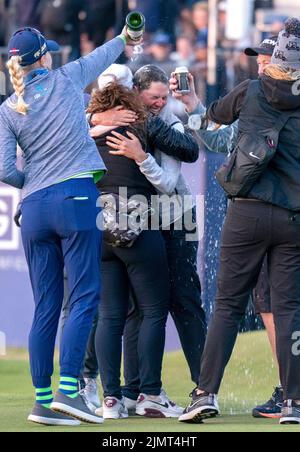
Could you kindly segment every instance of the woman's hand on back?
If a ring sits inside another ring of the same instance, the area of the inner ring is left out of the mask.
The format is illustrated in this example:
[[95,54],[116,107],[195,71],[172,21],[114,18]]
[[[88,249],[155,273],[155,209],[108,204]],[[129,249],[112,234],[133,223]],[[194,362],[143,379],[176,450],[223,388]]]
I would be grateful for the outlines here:
[[104,112],[98,113],[94,113],[91,118],[91,124],[94,126],[103,125],[101,126],[118,127],[126,127],[135,122],[138,118],[135,112],[130,110],[125,110],[121,105],[110,110]]
[[108,136],[106,144],[111,148],[115,150],[109,153],[116,156],[124,156],[135,161],[137,163],[141,163],[147,159],[147,155],[143,149],[141,144],[138,138],[133,134],[127,131],[128,138],[123,135],[113,131],[112,134],[114,136]]
[[97,138],[113,130],[114,128],[115,127],[107,126],[98,125],[90,129],[90,136],[93,138]]

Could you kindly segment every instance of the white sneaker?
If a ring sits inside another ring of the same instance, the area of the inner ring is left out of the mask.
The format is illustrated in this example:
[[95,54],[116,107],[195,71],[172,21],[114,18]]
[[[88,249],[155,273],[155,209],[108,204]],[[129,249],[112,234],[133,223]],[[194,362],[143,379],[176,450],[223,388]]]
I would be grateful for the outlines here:
[[125,406],[127,409],[129,413],[135,414],[136,409],[137,405],[137,400],[129,399],[131,398],[124,397],[124,402]]
[[94,408],[93,412],[101,407],[101,402],[99,396],[99,392],[98,388],[97,379],[85,378],[84,379],[86,385],[82,392],[89,403]]
[[183,414],[184,409],[179,407],[167,397],[166,393],[163,390],[159,396],[148,396],[144,394],[140,395],[137,403],[136,414],[142,416],[153,418],[178,418]]
[[167,399],[174,410],[178,415],[178,417],[182,415],[184,411],[184,407],[181,407],[174,402],[170,399],[169,398],[166,393],[165,390],[162,389],[161,393],[161,397],[165,397]]
[[[129,417],[127,408],[126,407],[124,401],[124,397],[120,400],[114,397],[108,397],[104,399],[103,405],[101,410],[103,414],[103,418],[106,419],[125,419]],[[99,410],[96,410],[97,415]]]

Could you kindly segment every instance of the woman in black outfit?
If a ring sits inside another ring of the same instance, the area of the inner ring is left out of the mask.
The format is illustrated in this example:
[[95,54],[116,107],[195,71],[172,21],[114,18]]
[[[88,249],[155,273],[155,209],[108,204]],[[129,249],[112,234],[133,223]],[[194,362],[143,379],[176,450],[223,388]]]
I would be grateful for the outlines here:
[[[179,419],[184,422],[200,422],[204,419],[219,414],[217,397],[225,369],[232,353],[241,322],[246,310],[250,293],[256,285],[264,257],[267,252],[271,288],[272,310],[274,314],[277,340],[277,350],[284,395],[281,424],[295,423],[300,424],[300,354],[298,344],[300,328],[300,125],[300,98],[299,94],[300,72],[300,22],[296,19],[290,19],[281,33],[274,51],[271,64],[259,81],[245,81],[223,99],[212,104],[207,113],[208,118],[216,123],[230,124],[239,118],[239,140],[249,136],[267,137],[280,118],[284,126],[280,133],[276,154],[260,177],[254,184],[248,195],[241,199],[233,199],[229,208],[223,231],[221,251],[221,266],[218,281],[218,291],[213,319],[210,326],[203,358],[199,386],[193,393],[192,402]],[[249,160],[257,158],[249,148]]]
[[[137,414],[150,417],[179,417],[177,408],[162,391],[161,374],[165,340],[165,329],[168,312],[169,296],[169,275],[165,247],[160,231],[154,230],[144,230],[131,247],[116,247],[104,242],[102,261],[102,300],[99,310],[99,319],[96,337],[96,348],[102,382],[104,389],[103,417],[107,419],[119,419],[129,417],[125,407],[120,384],[120,374],[122,347],[122,338],[129,307],[129,291],[132,290],[142,316],[138,348],[140,363],[141,394],[137,404]],[[114,130],[126,136],[126,132],[134,133],[148,152],[158,147],[163,151],[174,154],[182,160],[193,161],[198,157],[198,145],[189,134],[181,134],[168,126],[158,118],[147,118],[148,114],[136,93],[115,82],[111,82],[105,89],[94,91],[88,111],[93,114],[120,106],[137,113],[138,121],[128,128],[119,128]],[[95,138],[98,149],[109,171],[97,186],[102,193],[118,195],[121,187],[127,188],[128,198],[143,195],[148,203],[156,192],[152,185],[140,171],[135,161],[125,157],[113,155],[107,144],[107,137],[110,132]]]

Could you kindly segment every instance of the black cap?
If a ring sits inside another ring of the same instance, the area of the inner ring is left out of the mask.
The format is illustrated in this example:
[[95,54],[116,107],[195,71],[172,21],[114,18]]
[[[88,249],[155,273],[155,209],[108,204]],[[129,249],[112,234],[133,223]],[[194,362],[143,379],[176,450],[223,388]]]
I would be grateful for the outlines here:
[[267,38],[261,43],[259,47],[247,48],[245,49],[244,53],[248,56],[254,56],[263,55],[272,56],[275,47],[278,39],[278,36],[273,36],[269,38]]

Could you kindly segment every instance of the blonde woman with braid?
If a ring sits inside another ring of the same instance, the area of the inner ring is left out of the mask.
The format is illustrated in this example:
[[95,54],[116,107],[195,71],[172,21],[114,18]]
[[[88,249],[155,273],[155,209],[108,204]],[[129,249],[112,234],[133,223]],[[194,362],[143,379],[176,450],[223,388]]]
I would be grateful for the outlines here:
[[[101,233],[96,226],[96,218],[99,210],[96,206],[99,193],[94,183],[100,180],[106,170],[105,166],[89,133],[84,107],[84,89],[115,61],[124,50],[126,44],[132,44],[125,28],[122,34],[85,57],[52,71],[51,51],[57,51],[59,47],[55,42],[46,40],[38,30],[26,28],[16,32],[9,43],[9,57],[8,68],[15,93],[0,108],[0,181],[22,190],[22,239],[28,265],[35,303],[35,313],[29,340],[30,360],[32,379],[36,392],[36,403],[28,419],[33,422],[48,425],[78,425],[81,421],[94,424],[101,424],[104,420],[96,416],[89,408],[84,396],[78,393],[78,380],[93,319],[99,303],[100,282]],[[55,342],[63,298],[63,271],[65,265],[68,274],[71,312],[63,332],[60,356],[60,371],[61,377],[59,390],[53,399],[51,382]],[[19,171],[16,166],[16,156],[17,144],[21,147],[25,160],[24,171]]]

